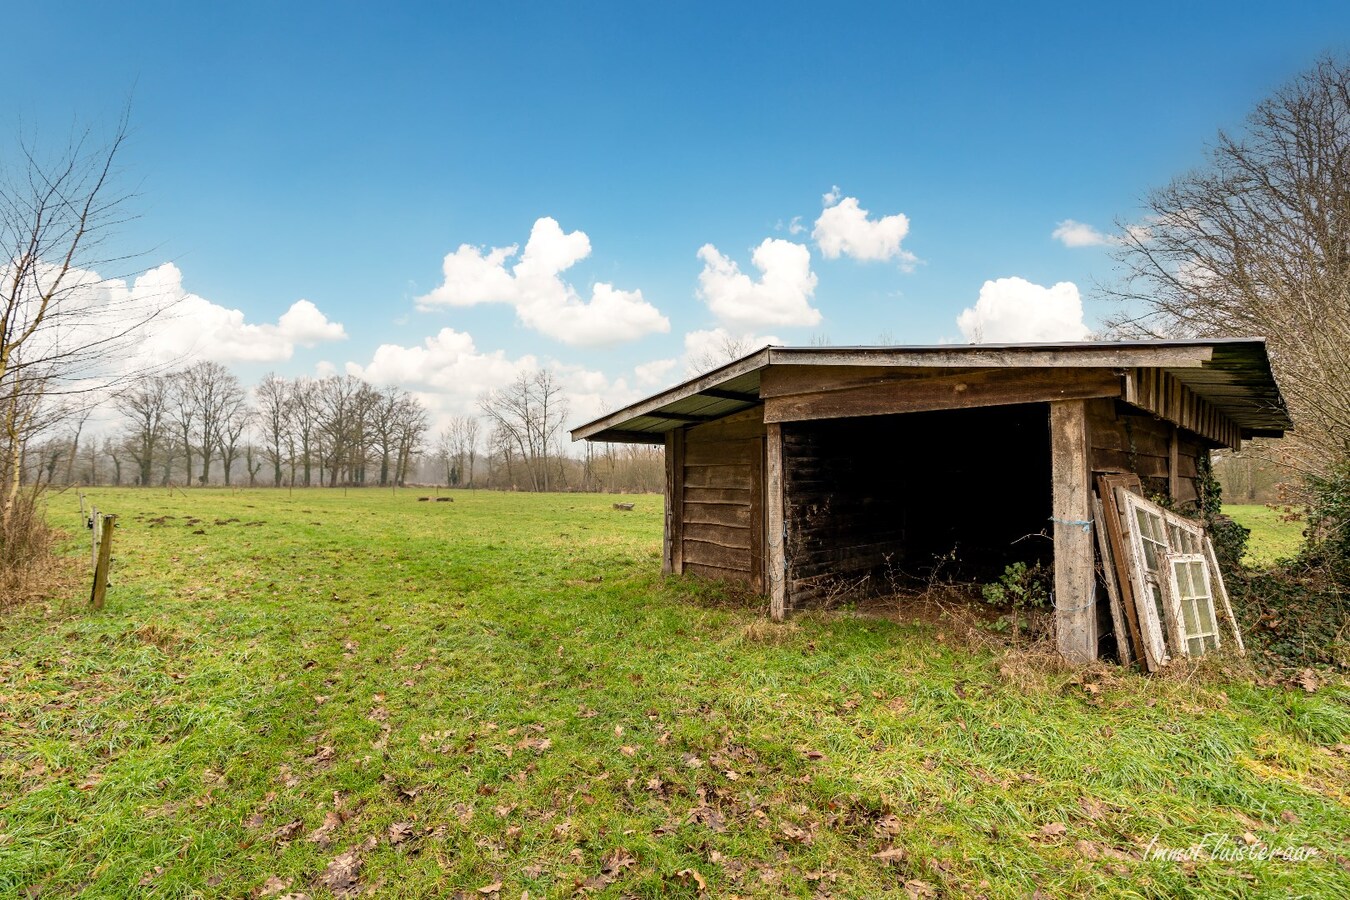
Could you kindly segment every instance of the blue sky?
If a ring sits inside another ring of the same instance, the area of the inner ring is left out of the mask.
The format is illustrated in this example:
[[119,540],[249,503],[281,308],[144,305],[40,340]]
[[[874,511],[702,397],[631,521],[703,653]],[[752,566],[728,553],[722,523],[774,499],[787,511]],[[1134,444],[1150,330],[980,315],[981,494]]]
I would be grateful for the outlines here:
[[[1198,163],[1218,127],[1236,127],[1256,102],[1350,35],[1350,4],[1139,3],[1091,8],[1042,4],[384,4],[51,3],[12,6],[6,30],[31,38],[9,42],[7,128],[50,144],[76,124],[107,127],[130,97],[133,137],[123,161],[138,217],[118,237],[149,269],[170,261],[196,305],[198,352],[230,362],[244,375],[313,373],[320,361],[379,380],[399,380],[450,412],[467,408],[477,387],[517,365],[545,363],[566,371],[580,417],[683,377],[689,332],[778,337],[787,343],[966,340],[957,316],[978,303],[984,283],[1016,278],[992,293],[984,337],[1017,336],[1022,319],[1053,329],[1095,328],[1103,314],[1093,286],[1113,275],[1107,245],[1069,246],[1052,235],[1066,219],[1109,233],[1115,220],[1134,221],[1140,195]],[[442,260],[460,247],[524,247],[542,217],[588,236],[591,253],[564,270],[509,277],[521,255],[461,271],[479,281],[443,284]],[[833,204],[853,198],[870,216],[835,234],[843,250],[830,259],[813,227],[834,187]],[[615,314],[563,314],[555,274],[575,290],[571,305],[592,303],[596,284],[612,285]],[[800,246],[776,245],[779,286],[759,289],[751,252],[768,238]],[[748,278],[700,283],[714,257]],[[897,245],[880,219],[902,213],[909,226]],[[1084,311],[1075,321],[1073,296],[1047,290],[1065,281],[1075,286]],[[212,330],[244,327],[266,329],[213,343]],[[278,321],[302,297],[314,306],[289,320]],[[454,333],[433,348],[423,342],[448,328]]]

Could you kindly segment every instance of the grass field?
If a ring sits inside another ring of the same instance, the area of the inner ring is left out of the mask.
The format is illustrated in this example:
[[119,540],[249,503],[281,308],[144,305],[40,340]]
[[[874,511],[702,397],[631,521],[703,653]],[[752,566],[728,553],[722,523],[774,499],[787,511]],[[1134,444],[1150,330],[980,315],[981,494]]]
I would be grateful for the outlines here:
[[1248,550],[1244,560],[1248,565],[1265,566],[1296,555],[1301,547],[1305,522],[1301,519],[1290,521],[1282,511],[1260,504],[1224,504],[1223,512],[1251,531]]
[[[907,625],[840,612],[774,625],[709,585],[659,576],[660,497],[636,497],[633,513],[612,511],[609,496],[456,494],[454,503],[419,503],[411,491],[93,491],[98,506],[120,514],[113,588],[104,611],[87,610],[80,598],[0,612],[0,896],[175,897],[301,896],[464,897],[670,896],[1307,897],[1350,896],[1350,690],[1333,684],[1310,694],[1213,671],[1150,679],[1102,668],[1071,675],[965,645],[941,625]],[[1204,842],[1233,849],[1315,847],[1314,859],[1148,859],[1147,847],[1186,848]],[[51,517],[84,541],[73,494],[52,498]]]

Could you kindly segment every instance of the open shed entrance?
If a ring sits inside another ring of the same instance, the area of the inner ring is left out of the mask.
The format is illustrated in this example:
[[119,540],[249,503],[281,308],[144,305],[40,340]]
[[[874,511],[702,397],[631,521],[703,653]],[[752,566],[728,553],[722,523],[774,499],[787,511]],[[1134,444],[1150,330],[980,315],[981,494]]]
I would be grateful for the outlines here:
[[782,424],[784,511],[788,548],[788,595],[794,608],[811,605],[841,594],[881,593],[928,578],[940,560],[943,575],[966,581],[993,581],[1014,561],[1052,563],[1055,545],[1044,536],[1052,509],[1049,404],[1027,404],[786,423]]

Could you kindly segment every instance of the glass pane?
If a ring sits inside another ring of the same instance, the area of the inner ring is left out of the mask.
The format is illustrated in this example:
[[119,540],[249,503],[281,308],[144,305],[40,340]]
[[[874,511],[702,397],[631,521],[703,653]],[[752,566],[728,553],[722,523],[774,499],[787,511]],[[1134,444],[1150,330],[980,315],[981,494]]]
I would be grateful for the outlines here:
[[1195,592],[1193,589],[1189,567],[1183,564],[1178,563],[1174,563],[1179,593],[1181,598],[1186,598],[1194,596]]
[[1195,656],[1203,655],[1204,651],[1204,643],[1202,638],[1192,638],[1188,640],[1188,648],[1190,655]]
[[1182,609],[1184,621],[1183,624],[1185,633],[1188,635],[1198,634],[1197,621],[1196,602],[1193,598],[1183,597],[1180,603]]
[[[1163,601],[1161,587],[1155,583],[1150,583],[1149,588],[1156,618],[1160,624],[1166,622],[1166,618],[1163,609]],[[1162,629],[1166,634],[1166,627]]]

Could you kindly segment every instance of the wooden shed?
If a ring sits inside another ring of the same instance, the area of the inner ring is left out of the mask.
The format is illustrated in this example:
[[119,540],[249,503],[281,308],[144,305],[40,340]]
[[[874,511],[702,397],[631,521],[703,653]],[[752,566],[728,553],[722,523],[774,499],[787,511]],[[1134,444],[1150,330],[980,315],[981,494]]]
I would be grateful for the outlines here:
[[[818,603],[849,585],[864,586],[948,556],[972,574],[995,578],[1008,562],[1040,555],[1054,564],[1056,614],[1061,653],[1078,661],[1098,655],[1093,516],[1094,473],[1136,473],[1149,491],[1185,504],[1197,500],[1197,463],[1214,448],[1238,448],[1245,437],[1280,437],[1291,425],[1261,338],[1223,340],[836,348],[768,347],[573,430],[573,440],[664,444],[666,450],[664,571],[739,580],[768,595],[775,618]],[[1053,541],[1020,540],[1047,531]]]

